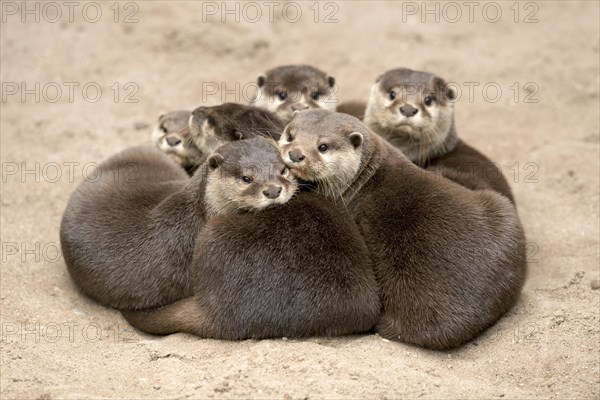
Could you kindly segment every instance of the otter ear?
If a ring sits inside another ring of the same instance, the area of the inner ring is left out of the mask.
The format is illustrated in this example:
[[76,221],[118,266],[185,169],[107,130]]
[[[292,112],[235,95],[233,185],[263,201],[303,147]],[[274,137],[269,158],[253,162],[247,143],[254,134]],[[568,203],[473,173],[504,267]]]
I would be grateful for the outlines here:
[[363,135],[359,132],[353,132],[349,135],[349,139],[351,143],[355,149],[359,147],[362,144],[363,140]]
[[213,153],[208,157],[207,161],[211,169],[215,169],[219,167],[222,163],[224,159],[224,158],[221,154],[217,153]]
[[456,98],[456,94],[455,90],[451,87],[442,79],[438,77],[436,77],[434,82],[434,86],[436,89],[436,91],[441,97],[444,101],[454,100]]
[[384,74],[380,74],[375,80],[375,83],[377,83],[382,79],[383,75]]
[[330,87],[334,87],[335,83],[335,78],[331,76],[329,76],[327,80],[328,80],[328,83]]
[[265,83],[266,79],[265,75],[259,75],[257,79],[257,84],[259,88],[263,86]]
[[240,131],[236,129],[234,129],[232,133],[235,140],[242,140],[244,137],[243,133]]
[[445,93],[447,100],[452,100],[456,99],[457,94],[454,88],[447,86],[446,85],[446,89]]

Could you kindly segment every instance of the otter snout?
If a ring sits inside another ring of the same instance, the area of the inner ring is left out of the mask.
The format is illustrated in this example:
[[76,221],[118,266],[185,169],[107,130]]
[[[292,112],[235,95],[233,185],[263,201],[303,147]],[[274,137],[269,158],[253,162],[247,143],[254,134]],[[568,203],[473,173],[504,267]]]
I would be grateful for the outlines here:
[[406,117],[411,117],[417,114],[419,110],[416,108],[408,104],[404,105],[399,108],[401,114],[405,116]]
[[167,144],[172,147],[176,146],[182,142],[178,137],[172,136],[167,136],[166,139]]
[[271,186],[269,187],[263,191],[263,193],[267,198],[271,199],[275,199],[279,197],[282,191],[282,187],[279,187]]
[[291,161],[297,163],[302,161],[306,158],[305,157],[299,150],[290,150],[288,154]]

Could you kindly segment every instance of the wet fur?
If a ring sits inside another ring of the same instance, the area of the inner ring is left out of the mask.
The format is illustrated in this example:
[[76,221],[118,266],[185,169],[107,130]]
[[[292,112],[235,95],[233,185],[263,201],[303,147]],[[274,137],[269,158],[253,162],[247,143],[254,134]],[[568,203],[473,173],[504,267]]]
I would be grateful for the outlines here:
[[[383,310],[377,329],[383,337],[438,350],[453,348],[471,340],[496,321],[512,307],[518,299],[526,274],[525,236],[515,209],[507,198],[491,190],[472,191],[416,166],[398,150],[350,116],[318,110],[297,113],[288,127],[296,134],[296,146],[303,149],[313,148],[320,139],[347,138],[356,131],[362,135],[359,172],[347,183],[349,188],[335,196],[343,199],[366,241],[380,288]],[[311,178],[318,187],[320,183],[318,174]]]
[[377,286],[365,243],[351,217],[317,194],[301,192],[286,205],[260,212],[232,217],[219,217],[209,222],[199,234],[193,261],[191,265],[194,296],[156,310],[123,313],[127,320],[138,329],[155,334],[186,332],[209,338],[234,340],[252,338],[258,339],[276,337],[328,336],[364,332],[372,328],[379,316],[380,304]]

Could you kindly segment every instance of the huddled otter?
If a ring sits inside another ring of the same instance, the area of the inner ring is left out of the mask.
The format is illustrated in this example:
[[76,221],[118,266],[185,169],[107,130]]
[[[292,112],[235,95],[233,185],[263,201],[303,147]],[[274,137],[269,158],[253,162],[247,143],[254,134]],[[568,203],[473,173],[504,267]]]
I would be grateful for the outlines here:
[[321,108],[335,111],[337,102],[335,95],[335,78],[310,65],[286,65],[271,69],[257,78],[258,91],[250,103],[276,113],[283,122],[288,123],[294,111],[312,108]]
[[525,236],[515,209],[507,198],[491,190],[471,191],[449,180],[439,178],[415,165],[400,151],[371,131],[353,116],[322,110],[308,110],[296,113],[280,139],[281,154],[293,175],[314,185],[317,191],[344,204],[354,218],[369,249],[381,293],[383,309],[377,329],[383,337],[435,349],[446,349],[458,346],[470,340],[492,324],[511,308],[517,300],[526,275]]
[[163,151],[171,155],[191,176],[206,157],[227,142],[261,136],[277,141],[281,135],[284,125],[276,115],[262,108],[232,103],[225,103],[217,106],[200,106],[191,112],[185,111],[178,111],[165,114],[159,118],[159,124],[153,132],[152,138],[154,143]]
[[366,125],[393,145],[401,149],[408,158],[418,165],[441,175],[473,190],[492,189],[506,196],[514,203],[513,194],[500,168],[484,155],[458,138],[454,122],[454,102],[456,95],[453,89],[441,78],[428,72],[416,71],[405,68],[398,68],[386,72],[380,76],[372,87],[364,118]]
[[200,106],[193,111],[189,123],[190,129],[196,146],[204,152],[209,154],[225,143],[260,136],[278,141],[283,130],[284,125],[277,115],[263,108],[233,103],[225,103],[217,106],[208,107]]
[[187,267],[192,258],[197,234],[208,220],[219,216],[259,210],[288,202],[298,187],[289,174],[273,173],[272,168],[280,171],[285,169],[275,144],[264,138],[255,138],[240,142],[233,142],[220,147],[216,153],[211,154],[192,179],[167,156],[154,147],[139,147],[126,150],[110,158],[98,167],[95,181],[84,181],[73,194],[64,213],[60,229],[60,237],[63,254],[72,278],[81,291],[104,305],[120,309],[137,309],[161,306],[192,294],[189,274]]
[[364,118],[366,107],[366,103],[362,101],[350,100],[352,101],[348,101],[340,102],[337,107],[336,112],[347,114],[353,116],[358,119],[362,121]]
[[170,112],[160,115],[157,126],[153,129],[151,137],[152,142],[161,150],[171,157],[174,161],[182,166],[191,175],[206,157],[200,149],[196,145],[194,139],[190,133],[189,122],[192,115],[191,111],[182,111]]
[[236,340],[249,338],[294,337],[317,335],[340,335],[369,331],[379,318],[381,306],[377,284],[365,242],[352,218],[344,211],[323,197],[309,192],[300,192],[284,206],[249,214],[218,217],[208,222],[197,238],[196,249],[190,268],[194,295],[156,310],[122,312],[127,320],[138,329],[154,334],[185,332],[208,338]]

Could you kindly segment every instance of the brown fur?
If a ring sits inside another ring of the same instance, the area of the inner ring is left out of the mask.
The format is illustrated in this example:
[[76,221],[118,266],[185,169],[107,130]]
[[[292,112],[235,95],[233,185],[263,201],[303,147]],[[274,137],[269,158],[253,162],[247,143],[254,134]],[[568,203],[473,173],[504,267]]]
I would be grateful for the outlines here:
[[[210,217],[259,209],[284,202],[295,192],[296,184],[291,180],[271,172],[271,167],[279,171],[285,168],[276,148],[265,139],[256,138],[243,142],[234,142],[220,148],[218,153],[212,154],[191,179],[169,157],[152,147],[137,147],[121,152],[101,164],[97,170],[98,181],[84,181],[73,194],[64,213],[60,229],[61,246],[69,272],[76,285],[86,294],[105,305],[120,309],[135,309],[161,306],[192,294],[187,266],[192,258],[196,235]],[[283,191],[279,197],[265,200],[261,191],[276,185],[282,186]],[[240,182],[241,176],[252,168],[254,181],[249,184]],[[224,195],[217,192],[220,187],[228,188]]]
[[364,241],[350,216],[316,194],[301,192],[286,205],[252,214],[218,217],[208,223],[198,236],[194,258],[190,268],[195,295],[160,309],[143,312],[124,312],[126,319],[138,329],[155,334],[186,332],[209,338],[234,339],[350,334],[370,330],[379,317],[380,303],[376,283]]
[[280,136],[284,126],[275,114],[261,108],[232,103],[225,103],[220,105],[208,107],[200,106],[193,111],[189,123],[189,128],[194,146],[204,153],[209,154],[219,147],[229,142],[251,138],[259,136],[277,141]]
[[161,150],[171,157],[175,162],[180,164],[191,176],[200,164],[205,160],[207,155],[202,152],[195,144],[189,128],[189,121],[192,114],[190,111],[174,111],[160,115],[158,122],[152,133],[152,142]]
[[365,113],[367,104],[361,101],[344,101],[346,102],[341,102],[337,105],[336,112],[347,114],[352,116],[362,121],[364,118]]
[[[484,155],[457,138],[454,122],[454,105],[455,93],[442,78],[427,72],[399,68],[388,71],[379,77],[372,89],[364,120],[366,124],[375,132],[403,151],[411,161],[422,167],[436,172],[472,190],[489,189],[494,190],[509,198],[514,203],[513,195],[509,185],[499,168]],[[413,108],[417,112],[412,118],[402,114],[402,107]],[[427,97],[432,101],[429,105],[424,102]],[[389,98],[392,91],[395,99]]]
[[152,137],[153,141],[159,148],[170,156],[192,175],[201,163],[205,161],[207,156],[213,152],[219,147],[229,142],[260,136],[277,141],[281,135],[284,125],[275,114],[261,108],[232,103],[225,103],[220,105],[207,107],[203,106],[196,108],[193,112],[183,111],[170,112],[160,116],[158,125],[153,132]]
[[[398,150],[382,139],[353,117],[320,110],[298,112],[285,130],[280,143],[282,154],[292,173],[319,186],[326,185],[332,170],[340,176],[347,175],[340,168],[342,158],[356,161],[358,172],[337,187],[342,191],[332,197],[342,200],[356,221],[369,249],[381,292],[383,312],[377,328],[381,336],[434,349],[446,349],[458,346],[472,339],[506,313],[517,301],[526,273],[525,236],[514,207],[504,196],[489,190],[471,191],[449,180],[441,178],[416,166]],[[323,163],[321,156],[313,150],[324,143],[333,143],[329,160],[332,169],[310,169],[310,163]],[[307,157],[299,163],[291,162],[288,156],[291,151],[301,152]],[[291,132],[291,143],[286,139]]]
[[292,113],[296,110],[322,108],[335,111],[337,105],[335,79],[319,69],[309,65],[286,65],[271,69],[257,78],[257,92],[251,103],[276,113],[283,122],[287,123],[291,119]]

